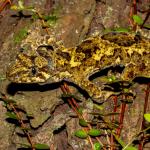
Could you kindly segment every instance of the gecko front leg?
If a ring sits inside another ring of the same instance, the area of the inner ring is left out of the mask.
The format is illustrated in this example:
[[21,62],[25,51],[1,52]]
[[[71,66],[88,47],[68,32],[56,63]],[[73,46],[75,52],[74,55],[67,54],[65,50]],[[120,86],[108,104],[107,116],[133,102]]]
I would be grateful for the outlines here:
[[108,99],[114,92],[110,91],[106,91],[102,90],[102,88],[96,85],[89,80],[84,78],[80,79],[82,78],[78,79],[80,78],[76,79],[78,78],[73,78],[71,79],[73,82],[74,83],[84,90],[89,94],[90,98],[98,103],[102,103]]

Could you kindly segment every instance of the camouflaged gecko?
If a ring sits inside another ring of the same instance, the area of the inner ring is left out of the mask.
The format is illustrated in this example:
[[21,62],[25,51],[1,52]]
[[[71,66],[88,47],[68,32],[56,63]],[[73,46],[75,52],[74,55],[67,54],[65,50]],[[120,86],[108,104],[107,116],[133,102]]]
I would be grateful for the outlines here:
[[113,93],[111,92],[105,91],[100,87],[96,85],[88,79],[91,75],[103,69],[108,66],[122,65],[125,67],[121,75],[121,79],[125,81],[132,81],[136,77],[140,76],[150,78],[150,40],[130,34],[126,33],[109,33],[101,36],[90,37],[77,46],[72,48],[66,48],[62,46],[58,46],[57,48],[51,44],[45,45],[39,44],[36,48],[30,47],[23,51],[18,54],[14,63],[9,66],[7,73],[7,78],[11,81],[17,83],[47,83],[49,79],[55,81],[53,82],[58,82],[65,79],[76,84],[88,92],[89,96],[94,99],[105,100]]

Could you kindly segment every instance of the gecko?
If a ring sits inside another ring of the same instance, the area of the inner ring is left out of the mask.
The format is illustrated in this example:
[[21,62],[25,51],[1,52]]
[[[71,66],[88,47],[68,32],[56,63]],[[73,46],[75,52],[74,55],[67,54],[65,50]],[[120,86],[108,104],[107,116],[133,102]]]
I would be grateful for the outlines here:
[[[150,78],[150,40],[140,36],[134,34],[128,33],[115,33],[111,32],[100,36],[98,35],[90,37],[84,40],[76,46],[74,47],[67,48],[61,44],[50,42],[51,41],[49,36],[46,37],[44,41],[42,37],[42,42],[32,42],[31,38],[22,44],[25,46],[24,51],[18,53],[13,63],[9,65],[6,74],[7,78],[12,82],[17,83],[46,83],[50,80],[54,82],[58,82],[64,80],[72,82],[80,87],[88,93],[91,98],[99,100],[107,100],[113,93],[108,91],[103,90],[104,87],[98,86],[88,79],[89,77],[95,73],[100,71],[106,67],[110,66],[123,65],[124,69],[121,74],[121,80],[126,81],[131,81],[137,77],[143,77]],[[35,40],[35,37],[32,37],[33,41]]]

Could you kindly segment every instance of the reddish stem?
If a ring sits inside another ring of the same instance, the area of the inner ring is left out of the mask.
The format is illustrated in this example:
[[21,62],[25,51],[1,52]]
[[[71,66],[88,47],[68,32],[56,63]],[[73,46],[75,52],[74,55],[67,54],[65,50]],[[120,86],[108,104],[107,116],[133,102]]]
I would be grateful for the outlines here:
[[[121,109],[119,121],[119,125],[116,135],[117,133],[118,138],[120,136],[122,128],[123,128],[123,121],[125,113],[126,105],[126,104],[124,101],[121,105]],[[126,96],[123,95],[123,99],[126,99]]]
[[4,2],[0,7],[0,14],[9,2],[10,6],[12,4],[10,0],[5,0]]
[[150,9],[149,9],[144,20],[142,25],[141,26],[142,29],[145,23],[148,19],[150,15]]
[[[114,105],[114,113],[117,112],[117,100],[118,102],[117,96],[115,96],[113,97]],[[114,146],[113,148],[114,143],[114,139],[113,134],[111,134],[110,139],[111,146],[111,150],[114,150]],[[114,122],[115,118],[114,114],[112,117],[112,122]]]
[[[16,109],[14,105],[12,104],[14,103],[10,103],[9,105],[12,109],[14,113],[15,113],[22,128],[23,129],[27,128],[26,127],[26,126],[23,121],[22,118],[19,113]],[[27,137],[29,143],[31,144],[32,150],[35,150],[33,141],[32,140],[31,136],[29,132],[25,130],[23,130],[23,131]],[[4,100],[7,99],[6,95],[3,94],[3,98]]]
[[134,31],[136,30],[136,26],[137,26],[134,22],[132,18],[133,15],[137,14],[137,4],[136,0],[133,0],[131,10],[130,8],[130,13],[129,17],[130,15],[129,22],[131,25]]
[[[145,122],[144,115],[147,111],[148,101],[150,90],[150,82],[147,86],[147,88],[145,92],[145,100],[143,112],[143,116],[142,120],[141,131],[145,128]],[[143,132],[141,139],[141,141],[139,145],[139,150],[142,150],[143,149],[144,141],[144,134]]]

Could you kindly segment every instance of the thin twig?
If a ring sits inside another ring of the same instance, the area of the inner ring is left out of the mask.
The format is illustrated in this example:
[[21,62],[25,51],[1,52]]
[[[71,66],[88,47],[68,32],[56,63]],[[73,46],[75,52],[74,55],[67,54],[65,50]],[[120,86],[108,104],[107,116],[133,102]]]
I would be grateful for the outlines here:
[[[150,91],[150,82],[147,86],[147,88],[145,92],[145,98],[143,111],[143,115],[142,122],[141,129],[142,131],[145,127],[145,122],[144,115],[147,111],[148,103],[148,99]],[[139,145],[139,149],[142,149],[143,148],[144,140],[144,132],[143,132],[141,137],[141,141]]]
[[[126,102],[122,102],[121,107],[121,109],[119,121],[119,125],[116,135],[117,133],[118,138],[120,136],[122,128],[123,128],[123,123],[125,112],[126,106]],[[126,96],[123,95],[123,100],[126,99]]]
[[[12,104],[14,103],[9,103],[9,105],[12,109],[14,113],[15,113],[20,124],[22,129],[24,130],[22,131],[26,134],[24,135],[27,135],[27,139],[30,144],[32,148],[32,150],[35,150],[34,146],[34,142],[33,142],[31,137],[28,131],[25,130],[26,126],[23,121],[22,118],[19,113],[16,109],[14,105]],[[0,94],[2,95],[2,99],[5,101],[7,99],[8,99],[5,94]]]
[[5,0],[3,4],[2,2],[2,5],[0,7],[0,14],[2,12],[8,3],[11,5],[12,5],[11,0]]

